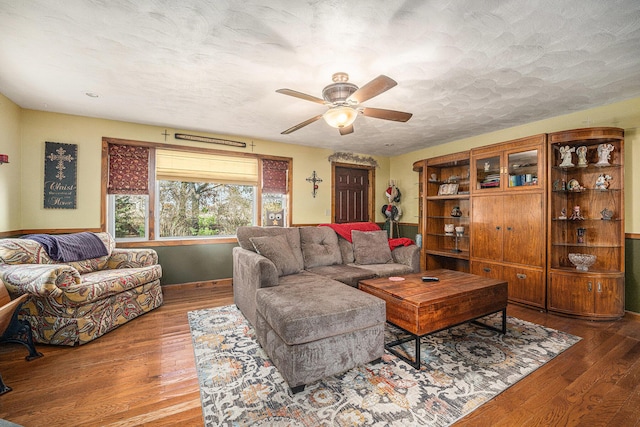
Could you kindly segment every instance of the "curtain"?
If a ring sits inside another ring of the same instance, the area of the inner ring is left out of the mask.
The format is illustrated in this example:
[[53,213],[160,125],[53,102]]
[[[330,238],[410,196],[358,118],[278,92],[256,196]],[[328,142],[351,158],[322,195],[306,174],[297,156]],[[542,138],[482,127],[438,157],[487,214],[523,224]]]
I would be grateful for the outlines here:
[[264,159],[262,162],[262,189],[263,193],[280,194],[287,194],[287,175],[289,162],[287,161]]
[[108,149],[108,177],[107,194],[148,194],[149,168],[149,148],[145,147],[113,144],[109,144]]
[[210,154],[199,152],[164,150],[156,149],[156,179],[189,182],[209,182],[258,186],[258,160],[253,157],[231,156]]

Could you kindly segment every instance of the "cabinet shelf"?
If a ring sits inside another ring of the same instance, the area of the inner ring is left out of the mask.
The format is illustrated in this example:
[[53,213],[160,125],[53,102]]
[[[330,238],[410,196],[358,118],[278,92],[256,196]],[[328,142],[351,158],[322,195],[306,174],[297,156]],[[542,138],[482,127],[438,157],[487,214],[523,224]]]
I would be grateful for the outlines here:
[[577,270],[575,266],[568,266],[564,267],[554,267],[553,270],[563,272],[574,273],[578,275],[582,275],[615,274],[619,274],[619,272],[615,270],[611,270],[595,269],[591,268],[587,271],[583,271]]
[[426,200],[466,200],[470,198],[470,194],[457,194],[455,195],[428,196],[427,195]]
[[623,245],[594,244],[582,243],[560,242],[552,243],[553,246],[562,247],[578,247],[598,249],[621,248]]
[[463,259],[468,260],[469,258],[469,252],[467,251],[456,252],[444,250],[440,250],[428,249],[424,252],[430,255],[460,259]]
[[469,220],[469,217],[463,216],[459,217],[449,216],[436,216],[430,215],[426,217],[430,219],[442,219],[461,220]]
[[606,220],[605,220],[601,218],[587,218],[580,220],[561,219],[559,218],[552,218],[552,221],[571,223],[575,223],[578,224],[586,222],[609,222],[613,223],[621,221],[623,221],[619,218],[614,218]]
[[[454,234],[436,233],[427,233],[428,236],[447,237],[455,238],[456,237]],[[466,235],[461,235],[463,236],[458,236],[457,235],[458,239],[467,238],[470,236]]]
[[431,183],[440,185],[441,184],[463,184],[468,183],[471,181],[467,178],[463,179],[453,180],[435,180],[429,179],[428,182]]
[[553,171],[554,170],[566,172],[576,172],[588,170],[602,170],[613,169],[623,167],[619,164],[611,164],[603,166],[596,166],[596,164],[589,164],[585,167],[577,167],[579,166],[568,167],[552,166]]
[[601,194],[616,193],[622,191],[619,189],[608,189],[604,190],[596,189],[590,189],[586,188],[581,190],[551,190],[555,194],[577,195],[584,194]]

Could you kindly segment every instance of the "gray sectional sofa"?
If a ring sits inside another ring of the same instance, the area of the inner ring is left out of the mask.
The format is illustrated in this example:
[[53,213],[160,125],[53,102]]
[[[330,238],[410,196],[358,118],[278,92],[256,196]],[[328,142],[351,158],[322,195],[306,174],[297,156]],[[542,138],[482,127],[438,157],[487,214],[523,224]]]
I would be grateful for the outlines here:
[[332,228],[323,226],[310,227],[240,227],[237,231],[239,247],[233,248],[233,278],[234,302],[255,329],[258,341],[295,393],[314,381],[380,358],[384,352],[383,334],[386,317],[384,301],[358,290],[357,285],[360,280],[404,274],[419,271],[419,249],[416,245],[394,247],[391,251],[385,231],[351,231],[351,242],[337,234]]

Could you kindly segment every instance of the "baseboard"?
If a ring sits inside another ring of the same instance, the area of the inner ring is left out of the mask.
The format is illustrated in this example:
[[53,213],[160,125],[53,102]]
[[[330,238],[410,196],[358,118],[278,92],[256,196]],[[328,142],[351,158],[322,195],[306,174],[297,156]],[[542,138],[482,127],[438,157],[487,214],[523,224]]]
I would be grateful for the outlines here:
[[623,316],[633,320],[640,321],[640,313],[639,313],[628,311],[627,310]]
[[176,284],[172,284],[162,285],[162,292],[178,292],[186,290],[197,289],[205,289],[224,285],[228,286],[232,285],[232,278],[225,278],[223,279],[218,279],[209,281],[189,282]]

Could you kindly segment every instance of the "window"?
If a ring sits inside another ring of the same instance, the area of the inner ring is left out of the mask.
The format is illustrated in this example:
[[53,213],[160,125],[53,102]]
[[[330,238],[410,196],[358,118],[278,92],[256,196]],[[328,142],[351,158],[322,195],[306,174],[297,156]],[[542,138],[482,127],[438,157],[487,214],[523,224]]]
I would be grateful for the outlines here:
[[255,224],[255,186],[172,180],[162,180],[158,182],[159,219],[159,238],[166,238],[206,236],[235,235],[237,227]]
[[289,162],[284,160],[262,159],[262,224],[266,226],[283,226],[288,223],[288,190],[288,175],[290,168]]
[[[258,156],[220,152],[215,150],[168,146],[157,147],[146,143],[149,157],[139,156],[138,161],[132,157],[133,150],[111,148],[117,145],[127,147],[135,142],[105,138],[107,158],[102,161],[109,169],[107,173],[107,228],[119,241],[136,240],[176,239],[233,236],[239,226],[256,225],[289,225],[289,178],[292,159],[272,158],[264,159]],[[131,189],[128,179],[136,180],[142,167],[148,169],[148,189]],[[117,164],[128,165],[124,173],[118,170]],[[269,214],[274,218],[269,221]],[[137,161],[132,168],[131,163]]]
[[108,230],[115,238],[120,240],[125,239],[129,240],[148,239],[148,195],[113,194],[109,199],[109,217],[114,219],[113,226]]
[[256,190],[258,182],[258,159],[254,157],[235,157],[209,153],[156,149],[156,165],[158,226],[159,238],[165,238],[228,235],[234,235],[237,227],[256,224]]

